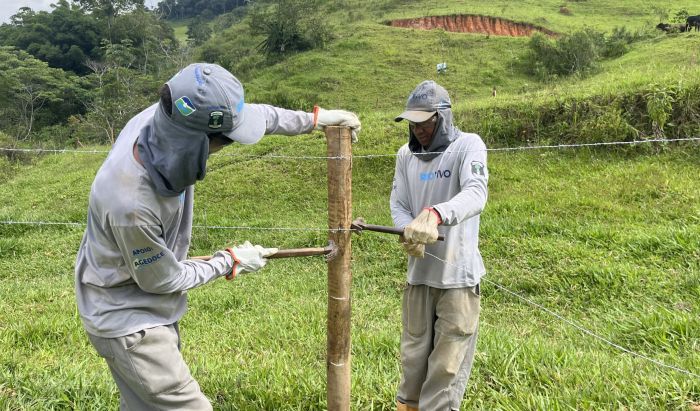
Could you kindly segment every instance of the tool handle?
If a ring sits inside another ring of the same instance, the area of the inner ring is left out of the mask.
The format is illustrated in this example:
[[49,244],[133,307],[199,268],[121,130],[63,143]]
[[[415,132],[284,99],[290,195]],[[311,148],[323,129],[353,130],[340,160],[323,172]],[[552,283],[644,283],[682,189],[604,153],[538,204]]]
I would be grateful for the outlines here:
[[[332,247],[327,247],[323,248],[319,247],[320,248],[309,248],[287,249],[282,249],[278,250],[275,254],[272,254],[264,258],[272,259],[275,258],[282,258],[299,257],[306,256],[325,255],[331,253],[333,249]],[[211,259],[212,256],[193,256],[188,259],[195,259],[207,261]]]
[[283,258],[294,257],[309,256],[322,255],[329,254],[332,250],[330,247],[320,248],[310,248],[288,249],[280,249],[274,254],[268,256],[265,258]]
[[[361,227],[365,230],[373,231],[392,234],[401,235],[403,234],[403,230],[398,228],[385,226],[375,225],[370,224],[362,223]],[[438,235],[437,240],[440,241],[444,241],[445,238],[444,235]]]

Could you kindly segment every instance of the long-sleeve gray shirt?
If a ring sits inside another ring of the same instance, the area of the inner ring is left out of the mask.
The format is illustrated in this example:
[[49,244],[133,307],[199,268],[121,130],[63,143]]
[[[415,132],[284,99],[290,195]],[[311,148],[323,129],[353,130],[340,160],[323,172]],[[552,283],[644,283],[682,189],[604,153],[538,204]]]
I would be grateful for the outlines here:
[[[412,285],[422,284],[437,288],[453,288],[475,286],[486,272],[478,246],[480,215],[486,204],[488,175],[486,146],[477,134],[461,133],[444,152],[429,161],[424,161],[413,155],[407,144],[401,147],[398,152],[390,201],[391,214],[396,227],[404,228],[426,207],[434,207],[441,215],[443,222],[438,228],[439,234],[446,236],[445,240],[426,245],[424,258],[409,257],[407,280]],[[441,259],[432,258],[428,253]]]
[[[141,129],[154,114],[157,105],[153,105],[140,113],[127,123],[97,174],[92,186],[89,200],[87,226],[76,258],[75,279],[76,299],[83,324],[89,333],[106,338],[112,338],[130,334],[143,329],[176,322],[185,314],[187,303],[186,291],[231,272],[233,262],[229,253],[218,251],[210,261],[186,260],[191,237],[193,213],[193,186],[189,186],[180,196],[168,197],[158,194],[145,168],[134,158],[133,147]],[[313,128],[313,114],[280,109],[272,106],[250,104],[252,108],[264,112],[267,120],[266,134],[296,135],[310,132]]]

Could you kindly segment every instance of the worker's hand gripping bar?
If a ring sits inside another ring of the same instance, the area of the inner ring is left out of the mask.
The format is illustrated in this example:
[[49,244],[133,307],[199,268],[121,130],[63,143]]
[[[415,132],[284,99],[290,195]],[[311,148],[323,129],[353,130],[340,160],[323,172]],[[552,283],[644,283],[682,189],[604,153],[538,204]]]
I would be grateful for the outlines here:
[[[365,230],[398,235],[403,235],[403,229],[393,227],[376,225],[368,224],[361,218],[356,218],[351,224],[351,230],[359,233]],[[444,235],[438,235],[437,240],[440,241],[444,241],[445,238]]]
[[[274,254],[270,255],[264,258],[271,259],[281,258],[300,257],[322,255],[326,255],[327,259],[332,259],[337,252],[337,246],[333,241],[329,241],[329,244],[325,247],[306,248],[286,249],[280,249]],[[213,256],[194,256],[189,258],[208,261]]]

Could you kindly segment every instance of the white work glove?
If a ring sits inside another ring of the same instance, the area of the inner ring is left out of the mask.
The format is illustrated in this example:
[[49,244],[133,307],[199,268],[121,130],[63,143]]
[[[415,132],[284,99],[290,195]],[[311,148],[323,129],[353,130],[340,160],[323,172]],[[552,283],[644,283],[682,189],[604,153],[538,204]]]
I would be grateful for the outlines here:
[[402,244],[406,252],[411,256],[418,258],[423,258],[425,251],[425,244],[415,243],[410,243],[406,241],[402,234],[399,238],[399,240]]
[[360,120],[356,114],[345,110],[326,110],[316,106],[314,109],[314,128],[317,130],[322,130],[327,126],[346,126],[351,128],[352,138],[352,142],[355,143],[358,141],[358,137],[361,127]]
[[248,240],[241,245],[227,249],[233,258],[234,264],[231,274],[227,275],[227,279],[231,279],[239,274],[246,273],[255,272],[264,267],[267,261],[265,257],[275,254],[278,250],[277,248],[265,248],[259,245],[252,245]]
[[414,220],[405,227],[403,235],[407,243],[431,244],[437,241],[438,234],[437,226],[442,222],[437,211],[431,208],[425,208]]

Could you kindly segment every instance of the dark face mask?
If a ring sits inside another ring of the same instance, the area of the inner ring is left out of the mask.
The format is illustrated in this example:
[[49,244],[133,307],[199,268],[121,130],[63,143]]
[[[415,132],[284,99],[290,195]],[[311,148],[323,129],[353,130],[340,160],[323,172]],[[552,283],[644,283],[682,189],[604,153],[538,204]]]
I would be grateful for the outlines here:
[[426,153],[422,152],[424,148],[415,134],[412,128],[409,127],[409,148],[415,156],[424,161],[429,161],[436,157],[446,150],[447,148],[456,137],[458,132],[452,125],[452,113],[450,109],[438,110],[437,118],[434,131],[428,147],[425,147]]
[[209,140],[205,133],[187,128],[170,120],[159,105],[153,118],[141,131],[138,141],[138,148],[140,157],[159,194],[170,197],[179,195],[189,186],[204,178],[206,173],[206,163],[209,152]]

